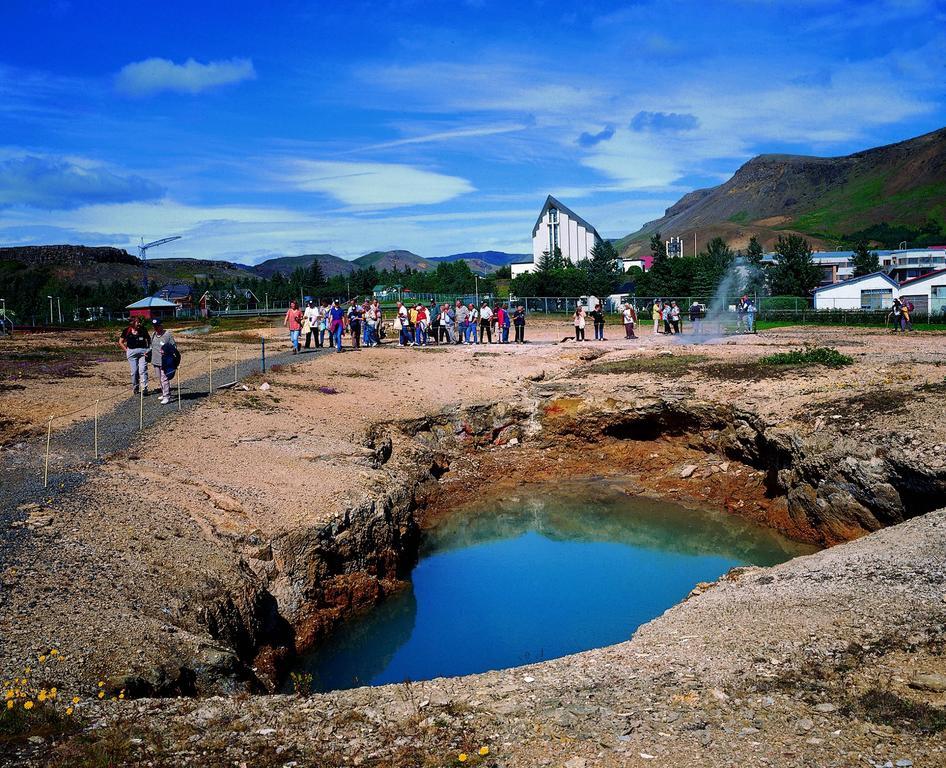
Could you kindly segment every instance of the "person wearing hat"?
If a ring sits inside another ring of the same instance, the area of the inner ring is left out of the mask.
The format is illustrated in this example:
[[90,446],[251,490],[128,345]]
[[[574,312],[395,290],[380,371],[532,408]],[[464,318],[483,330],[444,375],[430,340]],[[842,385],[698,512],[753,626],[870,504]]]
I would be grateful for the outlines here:
[[155,368],[160,382],[162,395],[160,400],[160,404],[168,404],[170,400],[170,383],[176,372],[180,359],[180,354],[177,349],[175,341],[171,332],[165,329],[161,318],[153,318],[152,323],[153,332],[151,339],[151,348],[152,364]]

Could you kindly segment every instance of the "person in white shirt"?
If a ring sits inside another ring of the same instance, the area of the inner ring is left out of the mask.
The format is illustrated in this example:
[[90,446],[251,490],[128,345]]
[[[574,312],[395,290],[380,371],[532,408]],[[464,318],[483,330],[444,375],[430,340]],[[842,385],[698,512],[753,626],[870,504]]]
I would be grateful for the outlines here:
[[477,332],[479,318],[479,314],[474,304],[470,302],[468,309],[468,323],[466,333],[465,343],[478,343]]
[[480,332],[479,343],[484,343],[484,338],[487,343],[492,343],[492,320],[493,312],[488,303],[484,301],[479,313],[480,321]]
[[623,321],[627,339],[633,339],[637,338],[635,334],[636,314],[633,306],[629,303],[624,305],[623,312]]
[[304,325],[303,327],[306,332],[304,348],[309,349],[312,340],[314,337],[317,346],[319,346],[318,319],[318,311],[315,307],[311,299],[307,301],[306,307],[303,313],[304,319]]

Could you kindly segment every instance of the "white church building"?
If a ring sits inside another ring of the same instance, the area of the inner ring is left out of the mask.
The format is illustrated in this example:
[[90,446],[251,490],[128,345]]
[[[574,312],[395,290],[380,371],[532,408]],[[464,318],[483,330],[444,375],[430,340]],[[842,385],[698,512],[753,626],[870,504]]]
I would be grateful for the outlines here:
[[594,246],[601,238],[594,227],[549,194],[532,231],[532,259],[523,263],[512,263],[512,277],[525,273],[535,271],[544,253],[553,253],[557,247],[565,258],[574,263],[591,257]]

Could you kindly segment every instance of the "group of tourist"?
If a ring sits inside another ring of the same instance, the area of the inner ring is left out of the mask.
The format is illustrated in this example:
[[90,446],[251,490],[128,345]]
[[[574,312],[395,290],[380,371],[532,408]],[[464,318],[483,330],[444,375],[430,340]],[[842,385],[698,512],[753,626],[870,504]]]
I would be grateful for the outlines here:
[[[584,341],[587,317],[591,317],[595,341],[606,341],[605,335],[606,315],[600,303],[594,305],[594,309],[588,312],[583,304],[577,304],[572,317],[574,328],[574,337],[576,341]],[[627,303],[621,306],[620,314],[625,331],[626,339],[636,339],[635,328],[637,321],[637,313],[632,304]]]
[[134,315],[122,332],[118,342],[120,348],[124,351],[129,365],[133,394],[148,395],[148,363],[154,368],[159,380],[161,389],[161,404],[170,403],[170,384],[180,364],[181,356],[171,332],[165,329],[161,318],[151,319],[151,334],[140,318]]
[[[523,305],[510,312],[508,304],[483,302],[478,306],[458,300],[453,304],[406,304],[399,300],[391,320],[391,327],[397,334],[399,347],[422,346],[433,344],[470,344],[493,343],[510,344],[510,328],[514,328],[514,343],[524,343],[526,313]],[[291,301],[282,325],[288,328],[293,355],[300,352],[304,333],[304,346],[307,350],[313,340],[316,348],[332,346],[340,353],[343,349],[343,335],[348,334],[353,348],[378,346],[386,335],[383,311],[377,299],[361,302],[351,299],[345,308],[337,299],[332,302],[322,300],[318,306],[310,299],[303,311],[295,301]]]

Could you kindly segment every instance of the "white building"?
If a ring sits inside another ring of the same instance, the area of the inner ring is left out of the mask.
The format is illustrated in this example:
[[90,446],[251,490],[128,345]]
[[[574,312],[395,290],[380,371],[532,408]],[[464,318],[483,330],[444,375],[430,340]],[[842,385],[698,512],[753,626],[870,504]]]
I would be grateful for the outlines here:
[[535,271],[544,254],[553,254],[558,247],[563,257],[574,263],[591,257],[594,246],[601,238],[594,227],[550,195],[548,196],[532,231],[533,253],[531,262],[511,265],[513,277],[523,273]]
[[894,298],[899,296],[900,284],[884,272],[880,271],[867,275],[820,287],[814,291],[814,308],[818,310],[843,309],[845,310],[862,309],[878,310],[890,307]]
[[914,306],[914,313],[919,314],[937,315],[941,316],[946,314],[946,269],[938,270],[900,283],[899,295],[902,300],[911,302]]

